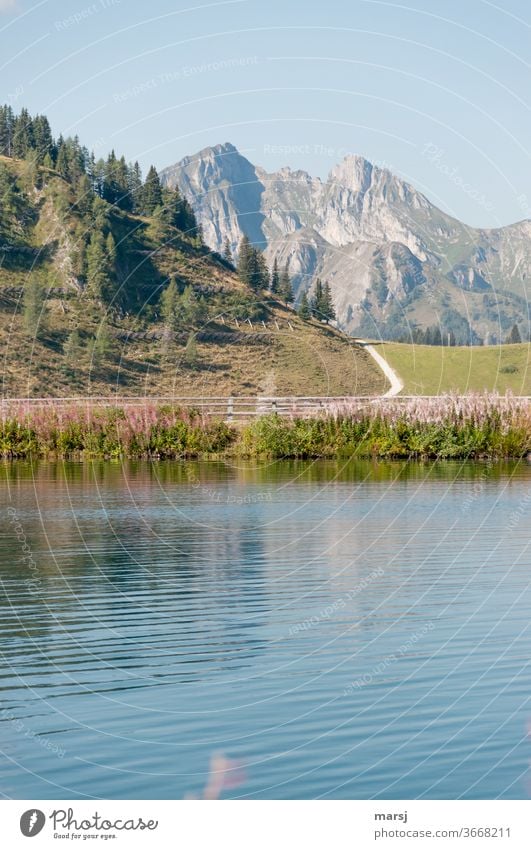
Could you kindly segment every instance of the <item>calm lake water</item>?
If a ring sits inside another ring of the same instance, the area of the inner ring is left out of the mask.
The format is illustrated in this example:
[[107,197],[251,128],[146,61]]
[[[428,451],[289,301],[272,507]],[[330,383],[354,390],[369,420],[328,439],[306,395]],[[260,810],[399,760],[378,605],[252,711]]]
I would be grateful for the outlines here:
[[531,467],[524,465],[281,463],[262,465],[150,463],[18,463],[3,465],[3,529],[0,544],[1,642],[0,771],[2,796],[18,798],[178,798],[203,792],[213,753],[229,758],[223,796],[253,798],[526,798],[530,795],[531,653],[531,558],[530,553]]

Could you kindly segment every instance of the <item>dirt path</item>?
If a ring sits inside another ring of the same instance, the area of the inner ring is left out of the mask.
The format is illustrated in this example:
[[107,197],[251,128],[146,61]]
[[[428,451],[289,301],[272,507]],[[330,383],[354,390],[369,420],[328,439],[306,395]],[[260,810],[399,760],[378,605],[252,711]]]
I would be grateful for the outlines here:
[[398,395],[405,386],[399,376],[372,344],[364,340],[355,340],[367,351],[384,373],[391,385],[390,388],[382,397],[390,397]]

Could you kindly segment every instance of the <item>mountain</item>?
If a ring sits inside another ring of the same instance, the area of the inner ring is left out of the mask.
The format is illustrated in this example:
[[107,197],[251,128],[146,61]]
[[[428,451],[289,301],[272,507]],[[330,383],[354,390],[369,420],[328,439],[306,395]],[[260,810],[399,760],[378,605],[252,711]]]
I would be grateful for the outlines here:
[[220,252],[227,237],[235,253],[243,233],[264,250],[270,262],[276,255],[281,263],[287,262],[299,296],[311,288],[317,276],[327,279],[331,286],[340,323],[349,333],[407,339],[414,328],[439,327],[443,334],[452,333],[459,343],[496,342],[503,339],[516,321],[524,337],[528,336],[527,292],[531,265],[531,220],[492,230],[471,228],[438,209],[419,191],[387,170],[375,166],[361,156],[348,156],[331,170],[326,181],[286,167],[272,174],[253,164],[230,143],[207,148],[162,171],[161,180],[167,187],[177,187],[190,202],[202,227],[206,244]]

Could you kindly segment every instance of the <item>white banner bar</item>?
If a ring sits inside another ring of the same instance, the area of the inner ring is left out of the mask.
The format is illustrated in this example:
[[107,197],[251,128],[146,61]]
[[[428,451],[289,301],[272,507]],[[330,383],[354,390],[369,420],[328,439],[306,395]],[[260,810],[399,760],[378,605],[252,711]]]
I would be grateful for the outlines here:
[[531,845],[530,805],[525,801],[244,801],[209,802],[192,800],[178,801],[9,801],[0,802],[0,822],[3,846],[7,849],[22,846],[47,847],[73,844],[126,847],[185,847],[189,849],[307,849],[361,849],[372,846],[418,849],[425,847],[498,847],[502,849],[529,849]]

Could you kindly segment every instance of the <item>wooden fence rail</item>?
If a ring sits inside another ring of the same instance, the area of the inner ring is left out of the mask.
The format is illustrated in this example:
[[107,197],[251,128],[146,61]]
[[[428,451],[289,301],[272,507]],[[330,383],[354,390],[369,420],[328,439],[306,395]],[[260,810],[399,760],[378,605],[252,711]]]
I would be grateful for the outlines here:
[[[205,415],[220,417],[228,421],[243,420],[274,413],[284,416],[315,415],[346,406],[362,409],[376,403],[387,405],[421,400],[430,403],[437,403],[443,398],[454,399],[458,396],[407,396],[402,395],[393,397],[371,396],[230,396],[180,397],[176,396],[138,397],[103,396],[54,398],[0,398],[0,416],[4,417],[17,409],[73,406],[92,407],[114,407],[168,405],[194,409]],[[525,403],[531,403],[531,396],[518,396],[513,399]]]

